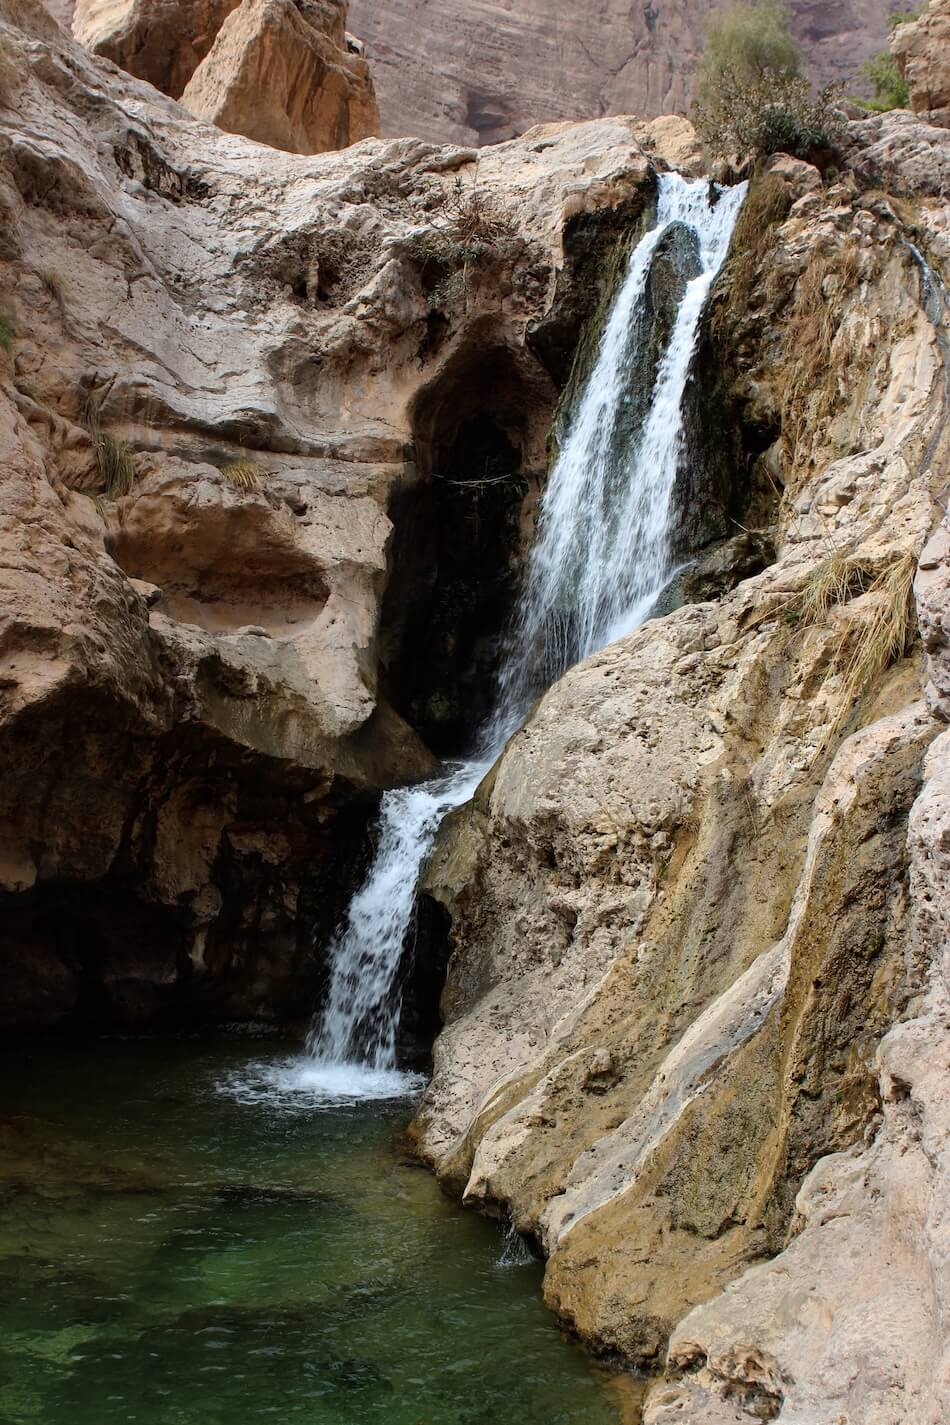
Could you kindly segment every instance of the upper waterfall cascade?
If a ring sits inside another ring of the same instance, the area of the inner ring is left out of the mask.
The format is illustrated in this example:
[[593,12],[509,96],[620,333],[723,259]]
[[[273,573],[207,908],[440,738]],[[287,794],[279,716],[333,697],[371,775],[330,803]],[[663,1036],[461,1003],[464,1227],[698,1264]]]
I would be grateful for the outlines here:
[[[674,488],[684,446],[683,401],[706,299],[726,254],[747,185],[717,189],[706,180],[660,175],[656,223],[634,248],[604,328],[593,365],[568,426],[542,499],[537,534],[499,675],[495,711],[483,729],[473,758],[448,765],[440,776],[423,784],[385,792],[380,809],[375,857],[330,947],[331,981],[326,1003],[307,1040],[311,1062],[304,1072],[306,1087],[338,1094],[344,1082],[353,1095],[387,1095],[403,1082],[396,1070],[396,1037],[401,1007],[398,974],[421,875],[444,817],[469,799],[536,697],[572,665],[645,621],[670,575],[670,540]],[[690,228],[699,246],[699,273],[686,285],[639,433],[631,439],[622,420],[642,335],[641,316],[653,257],[663,237],[675,223]]]

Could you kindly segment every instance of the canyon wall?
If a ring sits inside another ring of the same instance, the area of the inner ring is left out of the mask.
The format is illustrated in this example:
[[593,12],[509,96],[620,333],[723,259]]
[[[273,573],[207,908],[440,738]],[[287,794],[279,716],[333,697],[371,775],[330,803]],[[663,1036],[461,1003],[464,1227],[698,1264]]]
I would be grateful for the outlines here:
[[[614,205],[649,201],[651,163],[689,150],[688,125],[567,125],[496,155],[493,178],[506,237],[478,251],[451,236],[455,183],[474,172],[473,153],[415,142],[366,142],[346,156],[295,158],[196,122],[176,103],[83,50],[29,0],[4,0],[0,110],[2,477],[2,806],[3,1022],[19,1026],[72,1019],[117,1024],[303,1016],[319,998],[325,945],[365,854],[365,827],[381,788],[426,773],[433,757],[394,704],[409,709],[401,668],[412,640],[399,611],[416,589],[416,572],[405,567],[386,603],[396,546],[393,519],[431,529],[428,490],[466,422],[480,422],[513,450],[514,496],[541,474],[557,385],[525,340],[552,298],[565,223]],[[472,500],[446,514],[436,549],[472,538]],[[490,635],[499,612],[474,601],[471,639]],[[439,556],[417,572],[439,601]],[[501,541],[499,579],[515,553]]]
[[76,0],[57,0],[47,6],[61,24],[70,25],[84,46],[177,99],[194,115],[229,131],[290,152],[317,153],[344,147],[379,133],[379,114],[368,64],[346,39],[347,0],[184,0]]
[[[650,115],[684,111],[689,104],[691,73],[702,50],[704,22],[715,0],[677,0],[663,4],[633,0],[593,0],[583,5],[564,4],[562,0],[522,0],[517,4],[486,0],[350,0],[350,26],[365,43],[380,100],[383,133],[478,144],[501,142],[540,122],[623,113]],[[835,81],[853,89],[862,62],[885,47],[890,0],[791,0],[793,31],[802,45],[812,77],[822,83]]]
[[648,1402],[649,1420],[940,1421],[948,1416],[945,1092],[946,1088],[947,723],[947,532],[941,526],[950,465],[948,299],[938,273],[950,254],[950,146],[946,133],[902,112],[851,124],[836,177],[783,157],[756,176],[711,310],[697,372],[721,373],[764,496],[756,522],[777,548],[774,564],[719,597],[704,595],[591,657],[551,688],[474,798],[443,828],[425,888],[445,918],[451,953],[434,1071],[415,1128],[422,1154],[462,1200],[512,1221],[546,1256],[545,1298],[573,1330],[604,1354],[670,1373]]
[[[681,493],[686,562],[666,613],[577,667],[548,692],[473,800],[446,824],[427,876],[418,937],[428,983],[446,977],[434,1075],[413,1130],[422,1156],[466,1203],[510,1220],[546,1254],[546,1300],[595,1351],[657,1372],[648,1420],[937,1425],[949,1412],[946,1128],[950,535],[944,523],[950,436],[947,319],[950,148],[927,105],[849,124],[833,171],[779,157],[756,177],[696,353],[692,439],[701,465],[713,431],[735,500],[712,503],[712,484]],[[0,0],[0,915],[0,1019],[7,1028],[292,1020],[320,1000],[327,936],[359,871],[379,790],[431,768],[430,742],[464,735],[465,668],[490,668],[547,469],[549,430],[622,245],[649,220],[658,166],[700,171],[691,127],[679,118],[553,124],[490,150],[370,139],[342,153],[295,156],[220,130],[73,42],[33,0]],[[502,502],[480,503],[481,460],[504,460]],[[450,590],[453,620],[418,646]]]

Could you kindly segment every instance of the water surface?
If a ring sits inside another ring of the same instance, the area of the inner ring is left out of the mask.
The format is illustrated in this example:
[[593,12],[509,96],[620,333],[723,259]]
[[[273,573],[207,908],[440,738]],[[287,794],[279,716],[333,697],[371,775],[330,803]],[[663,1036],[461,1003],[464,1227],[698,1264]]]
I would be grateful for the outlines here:
[[541,1301],[538,1265],[502,1266],[500,1228],[451,1204],[430,1176],[392,1147],[412,1107],[402,1100],[316,1106],[305,1094],[274,1091],[285,1051],[257,1046],[101,1042],[81,1047],[4,1053],[0,1094],[0,1421],[8,1425],[256,1425],[260,1422],[342,1425],[612,1425],[635,1418],[635,1384],[602,1371],[562,1335]]

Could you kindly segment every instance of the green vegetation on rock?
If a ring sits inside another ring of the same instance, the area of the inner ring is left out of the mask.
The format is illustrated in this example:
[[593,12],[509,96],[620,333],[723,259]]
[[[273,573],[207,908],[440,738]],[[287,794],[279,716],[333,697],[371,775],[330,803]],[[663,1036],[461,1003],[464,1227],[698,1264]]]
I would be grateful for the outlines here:
[[743,161],[783,151],[800,157],[835,146],[839,125],[835,110],[838,93],[830,86],[816,94],[801,72],[801,55],[790,32],[788,11],[773,0],[758,0],[754,3],[737,3],[714,11],[707,25],[705,49],[699,67],[693,118],[705,146],[713,157]]

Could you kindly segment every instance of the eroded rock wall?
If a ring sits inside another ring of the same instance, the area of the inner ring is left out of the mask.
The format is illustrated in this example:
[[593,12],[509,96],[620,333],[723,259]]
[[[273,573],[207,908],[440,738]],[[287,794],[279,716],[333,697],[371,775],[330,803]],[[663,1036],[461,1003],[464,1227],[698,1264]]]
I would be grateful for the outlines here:
[[[293,152],[316,153],[342,148],[379,133],[379,116],[369,66],[346,36],[346,0],[187,0],[78,0],[71,18],[74,33],[87,48],[184,103],[195,116],[268,145]],[[61,6],[52,8],[60,22],[69,24],[69,12]]]
[[[945,300],[919,254],[941,268],[948,254],[942,132],[900,114],[852,126],[846,172],[824,183],[808,166],[780,158],[758,177],[709,317],[709,336],[749,440],[754,479],[780,493],[775,563],[722,597],[680,609],[594,656],[551,689],[466,810],[445,827],[427,876],[427,892],[449,911],[451,953],[434,1074],[416,1124],[422,1154],[465,1201],[510,1218],[544,1249],[546,1300],[596,1350],[661,1369],[670,1333],[697,1302],[713,1300],[699,1332],[674,1335],[673,1365],[690,1373],[656,1419],[836,1418],[820,1410],[846,1403],[828,1362],[798,1359],[791,1295],[776,1319],[749,1286],[747,1314],[733,1318],[749,1265],[779,1253],[800,1224],[795,1197],[816,1161],[875,1138],[880,1110],[878,1051],[895,1022],[913,1014],[943,954],[943,930],[920,894],[941,852],[919,850],[920,787],[940,783],[946,744],[936,664],[926,686],[911,586],[923,548],[920,579],[941,587],[942,545],[927,543],[942,514],[950,450]],[[850,1339],[846,1278],[828,1287],[813,1330],[838,1332],[852,1421],[941,1417],[931,1380],[947,1339],[939,1327],[921,1347],[913,1326],[931,1314],[925,1264],[944,1270],[922,1209],[904,1287],[915,1287],[901,1350],[918,1340],[918,1373],[876,1381],[871,1350]],[[920,595],[920,623],[930,657],[944,639],[940,598]],[[781,1256],[769,1290],[785,1291]],[[872,1317],[883,1326],[897,1287]],[[874,186],[886,161],[890,194]],[[873,650],[886,624],[890,651]]]
[[[558,0],[522,0],[516,5],[490,0],[444,0],[421,6],[414,0],[350,0],[350,23],[365,44],[379,94],[384,135],[412,134],[439,141],[490,144],[515,136],[537,122],[618,113],[654,115],[684,111],[689,103],[691,74],[702,49],[705,19],[715,0],[680,0],[662,4],[630,0],[597,0],[575,7]],[[792,27],[806,54],[813,77],[823,83],[834,80],[852,88],[861,63],[886,45],[887,0],[792,0]]]
[[506,240],[474,255],[453,240],[443,201],[476,168],[470,151],[368,141],[345,155],[297,158],[199,124],[153,89],[87,55],[29,0],[4,0],[1,39],[11,62],[0,109],[2,384],[3,681],[1,715],[4,959],[2,1019],[14,1025],[77,1017],[112,1023],[303,1014],[319,995],[322,946],[360,868],[367,819],[382,787],[424,774],[432,755],[387,698],[399,629],[380,642],[381,606],[391,575],[397,495],[431,478],[420,435],[450,446],[463,419],[488,419],[496,365],[504,370],[518,468],[538,472],[558,388],[524,341],[528,325],[542,320],[556,281],[565,223],[586,209],[650,200],[652,165],[665,134],[626,122],[560,127],[493,155],[483,173],[507,216]]

